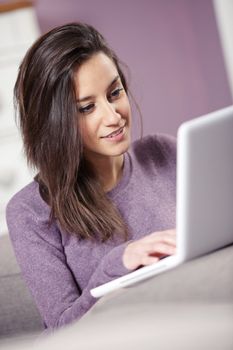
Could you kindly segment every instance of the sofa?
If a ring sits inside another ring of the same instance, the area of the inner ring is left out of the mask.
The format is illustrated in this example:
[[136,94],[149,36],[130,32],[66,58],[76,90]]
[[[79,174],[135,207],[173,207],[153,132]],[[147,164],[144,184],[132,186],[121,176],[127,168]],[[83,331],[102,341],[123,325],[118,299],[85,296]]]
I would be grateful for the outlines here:
[[41,318],[32,298],[22,278],[19,267],[16,261],[11,243],[8,234],[0,235],[0,341],[17,337],[25,337],[28,335],[36,334],[40,333],[43,328],[43,324]]
[[[54,333],[38,337],[43,327],[40,316],[21,277],[8,236],[0,237],[0,273],[1,277],[0,286],[0,328],[1,338],[14,339],[9,346],[0,342],[0,350],[31,350],[33,345],[33,350],[62,350],[66,349],[73,350],[79,349],[86,350],[98,349],[105,350],[125,349],[166,350],[170,349],[189,350],[233,350],[233,245],[229,246],[207,255],[188,262],[171,270],[126,289],[119,290],[102,298],[84,315],[82,319]],[[22,345],[17,341],[19,336],[29,339]]]

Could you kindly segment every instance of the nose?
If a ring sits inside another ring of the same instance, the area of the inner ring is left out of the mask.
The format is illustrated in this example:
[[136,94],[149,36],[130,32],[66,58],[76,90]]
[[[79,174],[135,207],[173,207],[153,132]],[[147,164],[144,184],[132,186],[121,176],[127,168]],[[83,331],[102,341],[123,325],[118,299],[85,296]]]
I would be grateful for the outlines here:
[[114,103],[108,101],[104,101],[102,105],[102,119],[105,126],[117,125],[121,119],[122,118],[120,113],[118,112],[117,107]]

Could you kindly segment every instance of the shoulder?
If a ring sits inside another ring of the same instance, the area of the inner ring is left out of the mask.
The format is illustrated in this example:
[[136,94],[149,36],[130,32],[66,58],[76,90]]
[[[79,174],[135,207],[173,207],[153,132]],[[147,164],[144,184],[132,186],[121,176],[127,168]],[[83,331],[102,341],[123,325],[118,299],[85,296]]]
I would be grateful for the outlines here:
[[42,199],[39,192],[39,186],[37,182],[34,181],[29,184],[23,188],[13,196],[7,205],[6,212],[6,217],[9,231],[10,235],[14,235],[14,232],[25,229],[36,224],[42,223],[48,223],[50,213],[50,209],[46,203]]
[[40,195],[38,182],[34,181],[33,181],[23,188],[13,196],[10,200],[7,205],[7,215],[8,215],[13,211],[16,216],[26,210],[30,211],[34,215],[38,214],[42,211],[48,210],[48,206],[47,205],[42,199]]
[[131,154],[136,158],[138,162],[145,164],[149,162],[149,161],[153,161],[158,166],[164,166],[170,164],[176,164],[176,138],[173,136],[165,134],[156,134],[154,135],[150,135],[146,136],[141,139],[137,140],[132,144],[131,149]]

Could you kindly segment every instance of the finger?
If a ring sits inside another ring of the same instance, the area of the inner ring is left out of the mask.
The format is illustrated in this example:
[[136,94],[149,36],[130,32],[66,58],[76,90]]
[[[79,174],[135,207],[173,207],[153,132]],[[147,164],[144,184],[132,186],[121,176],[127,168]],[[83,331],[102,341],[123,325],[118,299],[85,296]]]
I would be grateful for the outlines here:
[[176,246],[176,236],[172,235],[162,234],[163,235],[158,234],[153,236],[148,240],[147,239],[147,244],[152,244],[161,243],[159,242],[174,246]]
[[156,244],[151,246],[150,249],[150,251],[148,252],[150,255],[152,254],[156,256],[156,254],[168,255],[172,255],[176,253],[176,247],[174,246],[162,243],[156,243]]
[[176,250],[176,242],[167,238],[169,239],[162,239],[164,240],[159,239],[155,239],[151,241],[147,242],[142,242],[138,244],[133,247],[134,248],[133,252],[139,256],[150,255],[150,254],[159,253],[163,255],[170,255],[175,254]]
[[161,259],[169,256],[171,255],[168,255],[160,253],[157,252],[156,254],[152,254],[149,256],[154,256],[158,258],[159,258],[160,261]]
[[155,256],[144,256],[142,259],[141,265],[146,266],[150,265],[159,261],[159,258]]

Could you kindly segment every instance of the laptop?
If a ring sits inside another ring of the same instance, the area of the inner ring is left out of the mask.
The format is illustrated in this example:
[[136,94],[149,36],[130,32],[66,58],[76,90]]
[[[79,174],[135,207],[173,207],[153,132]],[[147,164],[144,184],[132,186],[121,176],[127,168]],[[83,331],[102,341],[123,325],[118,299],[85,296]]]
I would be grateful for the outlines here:
[[187,261],[212,252],[233,243],[233,145],[233,105],[225,108],[185,122],[179,127],[177,137],[177,194],[176,217],[177,251],[175,255],[164,258],[158,262],[141,268],[90,290],[92,297],[98,298],[118,289],[127,287],[175,267]]

